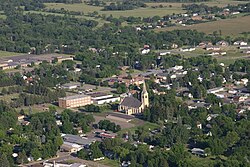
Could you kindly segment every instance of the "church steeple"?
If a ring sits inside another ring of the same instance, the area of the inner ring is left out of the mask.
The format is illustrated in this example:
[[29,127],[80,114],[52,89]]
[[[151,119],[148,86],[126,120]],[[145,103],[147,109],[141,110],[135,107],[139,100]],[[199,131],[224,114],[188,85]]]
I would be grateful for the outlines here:
[[144,108],[149,107],[149,100],[148,93],[146,87],[145,80],[143,83],[143,89],[141,93],[141,100],[143,107]]

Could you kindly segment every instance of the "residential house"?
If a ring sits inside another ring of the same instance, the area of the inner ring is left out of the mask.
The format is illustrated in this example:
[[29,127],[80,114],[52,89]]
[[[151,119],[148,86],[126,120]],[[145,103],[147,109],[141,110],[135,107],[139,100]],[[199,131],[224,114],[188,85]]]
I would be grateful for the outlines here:
[[236,41],[232,44],[235,45],[245,46],[249,43],[242,41]]
[[191,150],[192,154],[200,156],[207,156],[207,155],[203,149],[198,148],[194,148]]
[[94,138],[87,138],[78,136],[78,135],[67,134],[63,134],[61,135],[64,141],[65,142],[73,144],[75,144],[79,145],[83,147],[88,147],[97,140],[93,139]]
[[222,49],[218,46],[206,46],[205,48],[208,52],[209,50],[218,51]]
[[250,49],[250,45],[246,45],[244,46],[245,45],[237,47],[241,50],[249,50]]
[[226,47],[224,46],[229,46],[229,43],[225,41],[218,41],[216,44],[216,45]]
[[81,86],[81,84],[76,82],[70,82],[72,83],[67,83],[62,85],[61,87],[64,89],[70,89],[68,90],[75,89]]
[[215,88],[207,90],[207,93],[210,94],[210,93],[213,94],[220,92],[225,91],[225,88],[223,87],[218,87],[216,88]]
[[66,152],[75,153],[81,150],[82,149],[84,148],[80,145],[68,142],[63,142],[63,143],[60,148],[61,151]]
[[234,98],[233,96],[233,101],[237,103],[243,102],[247,99],[249,98],[245,96],[235,96]]

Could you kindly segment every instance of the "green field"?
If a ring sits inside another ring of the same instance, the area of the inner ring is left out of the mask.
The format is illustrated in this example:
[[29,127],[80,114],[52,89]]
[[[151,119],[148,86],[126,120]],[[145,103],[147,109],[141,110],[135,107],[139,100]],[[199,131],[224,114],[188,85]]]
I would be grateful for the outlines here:
[[[53,3],[45,3],[47,9],[60,9],[64,8],[65,10],[74,11],[78,11],[82,12],[86,15],[87,14],[96,11],[101,15],[105,14],[106,16],[111,15],[114,17],[118,17],[123,16],[127,17],[130,16],[141,17],[160,16],[164,16],[170,14],[176,13],[176,14],[185,12],[185,10],[183,10],[182,5],[183,3],[146,3],[148,7],[146,8],[140,8],[132,10],[122,11],[102,11],[103,7],[93,6],[88,5],[84,3],[78,4],[73,4]],[[224,0],[215,0],[210,2],[206,2],[205,4],[209,6],[216,6],[223,7],[228,5],[228,4],[232,5],[236,5],[242,3],[246,3],[246,1],[242,1]],[[161,8],[152,8],[152,6],[158,6],[160,5],[164,6]],[[186,4],[192,4],[190,3],[184,3]],[[200,4],[202,3],[197,3]]]
[[59,9],[64,8],[65,10],[74,11],[79,11],[84,13],[85,14],[96,11],[101,15],[105,14],[106,15],[108,16],[111,15],[118,18],[118,17],[122,16],[129,17],[127,16],[141,17],[145,17],[154,16],[159,15],[157,16],[162,16],[175,13],[181,13],[186,12],[181,8],[181,4],[179,4],[175,6],[169,7],[169,5],[164,6],[166,7],[160,8],[154,8],[150,7],[154,4],[150,4],[148,8],[141,8],[132,10],[120,11],[101,11],[102,7],[90,6],[84,3],[80,4],[72,4],[52,3],[45,3],[46,7],[52,9]]
[[210,34],[214,32],[214,31],[218,31],[218,33],[221,29],[222,35],[231,35],[233,36],[238,35],[243,32],[249,32],[250,30],[250,16],[245,16],[243,17],[239,17],[231,19],[220,20],[211,22],[196,24],[188,26],[176,26],[167,28],[159,29],[155,30],[158,31],[171,31],[176,29],[185,30],[189,29],[193,29]]

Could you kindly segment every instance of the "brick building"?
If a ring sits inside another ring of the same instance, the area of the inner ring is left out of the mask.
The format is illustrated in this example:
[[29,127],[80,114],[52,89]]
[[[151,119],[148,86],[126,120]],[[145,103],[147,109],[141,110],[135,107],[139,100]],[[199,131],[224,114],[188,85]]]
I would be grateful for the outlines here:
[[71,108],[83,106],[87,105],[92,104],[91,96],[82,94],[81,95],[77,95],[65,97],[63,98],[59,98],[59,107],[66,108]]

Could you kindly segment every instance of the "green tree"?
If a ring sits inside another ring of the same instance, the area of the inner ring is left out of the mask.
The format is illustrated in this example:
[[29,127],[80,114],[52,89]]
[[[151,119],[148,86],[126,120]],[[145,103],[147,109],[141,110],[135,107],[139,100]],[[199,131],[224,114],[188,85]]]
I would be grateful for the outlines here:
[[0,153],[0,167],[10,167],[10,164],[5,154]]
[[37,160],[37,159],[42,157],[41,153],[38,148],[35,148],[31,150],[31,156],[35,159],[33,160]]

